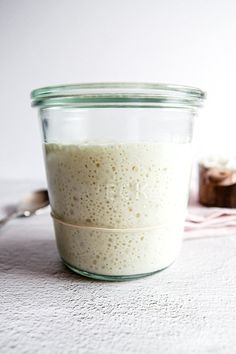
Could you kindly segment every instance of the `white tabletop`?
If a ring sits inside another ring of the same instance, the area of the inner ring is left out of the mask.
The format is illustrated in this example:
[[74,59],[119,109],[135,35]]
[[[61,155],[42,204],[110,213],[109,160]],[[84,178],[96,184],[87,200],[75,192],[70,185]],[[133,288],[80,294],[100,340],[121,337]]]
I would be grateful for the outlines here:
[[[138,280],[118,283],[100,282],[87,279],[72,273],[61,262],[57,252],[51,220],[48,213],[42,215],[13,221],[0,230],[0,282],[1,290],[0,313],[0,353],[100,353],[104,354],[123,353],[189,353],[235,353],[236,338],[236,235],[198,240],[184,241],[180,257],[171,267],[155,275]],[[0,204],[4,205],[15,200],[25,191],[41,184],[39,183],[2,182],[0,184]]]

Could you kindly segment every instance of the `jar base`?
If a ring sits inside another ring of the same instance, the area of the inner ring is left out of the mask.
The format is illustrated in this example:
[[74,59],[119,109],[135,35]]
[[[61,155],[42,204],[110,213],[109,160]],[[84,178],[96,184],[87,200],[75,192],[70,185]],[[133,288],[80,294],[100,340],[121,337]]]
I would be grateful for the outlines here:
[[70,269],[72,271],[82,276],[93,279],[97,280],[106,281],[117,282],[133,280],[141,278],[155,274],[160,272],[165,269],[169,267],[173,262],[163,268],[153,272],[145,273],[130,275],[104,275],[90,272],[82,270],[73,266],[67,262],[62,258],[62,260],[66,267]]

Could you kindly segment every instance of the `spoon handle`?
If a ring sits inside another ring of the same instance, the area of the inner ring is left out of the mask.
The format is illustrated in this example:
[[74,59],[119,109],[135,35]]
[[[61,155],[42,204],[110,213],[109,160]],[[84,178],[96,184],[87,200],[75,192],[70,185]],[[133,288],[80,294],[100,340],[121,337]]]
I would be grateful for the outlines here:
[[0,220],[0,226],[3,226],[4,225],[9,221],[22,215],[22,212],[16,211],[18,212],[14,212],[7,216],[1,219]]

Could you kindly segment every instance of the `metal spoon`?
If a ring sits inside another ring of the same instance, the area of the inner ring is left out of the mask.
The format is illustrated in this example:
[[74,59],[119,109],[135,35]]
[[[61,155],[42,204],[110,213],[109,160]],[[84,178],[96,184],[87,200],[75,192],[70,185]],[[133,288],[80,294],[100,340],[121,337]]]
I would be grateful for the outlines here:
[[0,226],[4,225],[6,223],[12,219],[19,217],[27,217],[32,215],[37,214],[38,211],[45,207],[49,205],[49,201],[48,192],[47,190],[39,190],[30,193],[24,196],[11,212],[9,215],[0,220]]

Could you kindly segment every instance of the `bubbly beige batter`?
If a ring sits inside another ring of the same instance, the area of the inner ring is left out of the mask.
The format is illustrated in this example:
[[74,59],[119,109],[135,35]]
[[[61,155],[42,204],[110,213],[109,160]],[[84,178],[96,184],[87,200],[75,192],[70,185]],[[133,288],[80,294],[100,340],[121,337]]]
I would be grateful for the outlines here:
[[[46,166],[52,211],[55,217],[66,223],[90,227],[79,229],[54,221],[58,248],[61,256],[67,263],[80,270],[98,274],[114,276],[119,275],[133,275],[153,272],[168,266],[176,257],[180,249],[189,183],[191,149],[189,144],[165,143],[112,143],[108,144],[73,144],[69,145],[59,144],[45,144]],[[105,228],[105,230],[100,230],[95,228]]]

